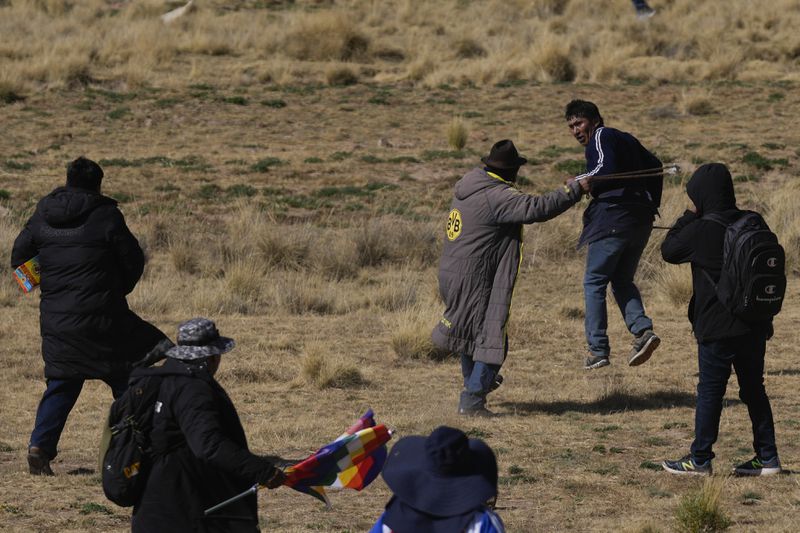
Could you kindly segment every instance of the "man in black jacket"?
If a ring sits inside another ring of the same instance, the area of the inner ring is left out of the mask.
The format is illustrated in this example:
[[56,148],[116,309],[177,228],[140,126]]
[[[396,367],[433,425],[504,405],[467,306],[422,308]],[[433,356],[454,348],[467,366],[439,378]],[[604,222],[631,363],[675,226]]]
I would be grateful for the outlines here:
[[698,344],[699,378],[695,419],[695,437],[690,454],[676,461],[663,461],[663,467],[673,474],[711,474],[713,457],[712,446],[717,439],[723,399],[732,366],[736,373],[740,389],[739,396],[747,406],[752,425],[755,453],[755,458],[736,467],[735,473],[741,475],[766,475],[781,472],[776,445],[772,412],[763,381],[766,340],[772,335],[772,322],[747,323],[733,315],[718,299],[714,285],[719,280],[723,261],[724,226],[703,216],[712,214],[733,223],[742,212],[737,208],[732,179],[728,170],[723,164],[714,163],[700,166],[687,184],[687,193],[694,206],[679,218],[668,233],[661,247],[663,260],[675,264],[691,262],[693,295],[689,305],[688,313]]
[[[584,369],[595,369],[609,365],[611,349],[607,332],[607,317],[606,296],[609,283],[628,330],[635,336],[628,360],[629,366],[636,366],[646,362],[660,343],[660,339],[653,331],[653,322],[646,314],[640,293],[633,280],[642,254],[649,239],[655,214],[657,214],[662,194],[661,162],[631,134],[605,126],[597,106],[590,101],[574,100],[566,104],[565,115],[568,127],[578,142],[585,147],[586,172],[575,179],[580,181],[592,178],[591,201],[584,212],[579,246],[587,245],[586,269],[584,279],[585,309],[585,332],[589,351],[584,364]],[[604,180],[603,176],[625,172],[651,174],[645,177]]]
[[31,474],[53,475],[49,462],[56,456],[58,442],[69,414],[77,400],[85,379],[100,379],[109,385],[115,398],[125,390],[132,364],[150,350],[161,351],[172,345],[162,332],[130,311],[126,299],[142,275],[144,264],[144,255],[136,239],[129,230],[115,200],[100,194],[103,171],[95,162],[81,157],[68,164],[66,186],[57,188],[39,201],[35,212],[14,242],[10,266],[16,267],[35,256],[39,258],[41,278],[40,325],[47,386],[37,410],[35,426],[29,444],[28,461]]
[[213,377],[219,366],[221,355],[234,347],[233,339],[220,336],[214,322],[205,318],[195,318],[179,325],[177,345],[166,352],[167,361],[161,368],[167,374],[162,378],[150,433],[153,461],[141,500],[135,504],[132,520],[132,531],[146,533],[189,531],[216,532],[259,532],[256,494],[251,494],[205,517],[204,510],[245,491],[256,483],[272,489],[281,486],[286,476],[276,465],[287,462],[277,457],[255,455],[249,451],[245,434],[234,406],[224,389]]

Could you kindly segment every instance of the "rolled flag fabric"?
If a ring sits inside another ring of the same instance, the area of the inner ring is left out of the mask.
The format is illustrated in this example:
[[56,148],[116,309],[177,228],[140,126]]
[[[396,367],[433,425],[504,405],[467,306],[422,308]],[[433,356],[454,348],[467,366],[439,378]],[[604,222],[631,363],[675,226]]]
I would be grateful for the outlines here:
[[296,465],[290,466],[285,470],[286,478],[284,485],[294,489],[311,495],[321,500],[330,508],[330,503],[325,492],[325,488],[336,489],[348,488],[360,491],[367,486],[379,475],[387,456],[386,443],[391,439],[392,433],[384,424],[375,424],[373,411],[369,411],[339,437]]
[[41,279],[41,275],[39,261],[39,257],[35,256],[16,268],[14,272],[14,277],[23,292],[28,293],[32,291],[35,287],[39,285]]

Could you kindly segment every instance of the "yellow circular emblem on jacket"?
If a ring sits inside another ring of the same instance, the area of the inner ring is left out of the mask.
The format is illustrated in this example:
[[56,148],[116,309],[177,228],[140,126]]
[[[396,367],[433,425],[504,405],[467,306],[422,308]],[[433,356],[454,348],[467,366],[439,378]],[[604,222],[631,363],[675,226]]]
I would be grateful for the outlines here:
[[460,211],[457,209],[452,209],[448,217],[447,228],[446,230],[448,239],[452,241],[459,237],[462,229],[462,217]]

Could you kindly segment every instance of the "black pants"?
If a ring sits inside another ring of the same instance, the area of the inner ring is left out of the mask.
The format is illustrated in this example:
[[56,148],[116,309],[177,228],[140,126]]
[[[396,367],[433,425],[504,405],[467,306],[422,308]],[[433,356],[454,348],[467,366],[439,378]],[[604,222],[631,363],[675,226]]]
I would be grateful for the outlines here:
[[691,447],[691,452],[695,461],[702,462],[714,458],[712,447],[717,439],[723,399],[731,372],[731,366],[735,370],[740,388],[739,397],[746,404],[752,425],[754,451],[763,460],[768,460],[777,456],[773,418],[769,400],[764,387],[763,380],[766,337],[762,334],[750,334],[712,342],[698,343],[699,377],[695,418],[695,439]]

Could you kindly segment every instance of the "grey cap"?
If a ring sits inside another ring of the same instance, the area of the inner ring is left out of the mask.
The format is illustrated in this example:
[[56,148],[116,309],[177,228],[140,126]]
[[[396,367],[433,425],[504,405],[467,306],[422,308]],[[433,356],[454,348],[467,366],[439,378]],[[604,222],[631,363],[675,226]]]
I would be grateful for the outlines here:
[[178,326],[177,345],[166,351],[166,357],[187,361],[191,361],[203,359],[216,355],[220,355],[229,351],[235,346],[234,339],[220,336],[215,324],[212,320],[198,316],[182,323]]

